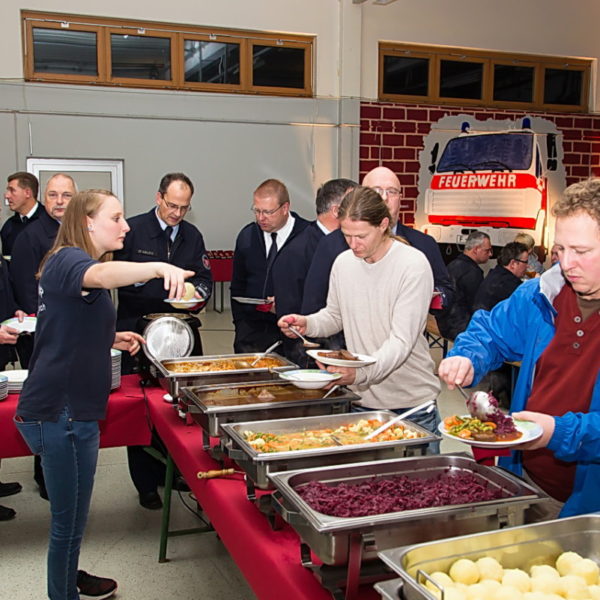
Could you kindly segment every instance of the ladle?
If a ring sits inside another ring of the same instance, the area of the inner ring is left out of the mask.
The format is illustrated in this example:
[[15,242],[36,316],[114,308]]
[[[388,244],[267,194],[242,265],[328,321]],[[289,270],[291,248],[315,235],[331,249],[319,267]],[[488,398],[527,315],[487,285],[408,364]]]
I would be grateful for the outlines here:
[[305,348],[319,348],[320,344],[315,342],[311,342],[294,327],[293,326],[288,324],[288,328],[296,335],[303,340],[303,344]]
[[283,342],[280,340],[278,340],[269,347],[262,353],[258,355],[257,356],[250,364],[252,368],[260,359],[264,357],[268,354],[275,348],[281,344]]

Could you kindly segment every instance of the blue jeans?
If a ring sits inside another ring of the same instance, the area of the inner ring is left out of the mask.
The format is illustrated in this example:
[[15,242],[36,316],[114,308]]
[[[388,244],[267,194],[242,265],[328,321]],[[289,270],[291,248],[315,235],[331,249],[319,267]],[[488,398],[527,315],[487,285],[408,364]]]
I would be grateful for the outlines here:
[[51,524],[47,562],[48,582],[48,595],[51,600],[79,600],[79,595],[76,583],[80,546],[88,515],[99,447],[99,429],[97,421],[75,421],[70,418],[68,408],[64,408],[57,422],[27,420],[17,416],[14,421],[20,433],[33,453],[40,455],[51,508]]
[[[408,420],[420,426],[437,435],[438,433],[438,426],[441,420],[437,404],[435,409],[428,413],[423,409],[409,416]],[[427,445],[426,454],[439,454],[440,450],[440,442],[433,442],[428,444]],[[375,409],[354,404],[352,408],[352,412],[360,412],[376,410]],[[385,409],[400,414],[409,408],[399,408],[397,409]]]

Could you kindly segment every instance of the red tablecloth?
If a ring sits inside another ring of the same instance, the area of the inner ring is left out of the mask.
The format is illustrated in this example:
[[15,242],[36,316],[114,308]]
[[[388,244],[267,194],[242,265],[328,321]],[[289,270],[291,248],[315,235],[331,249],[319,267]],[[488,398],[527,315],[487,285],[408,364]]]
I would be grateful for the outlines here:
[[[105,420],[100,422],[101,437],[100,442],[101,447],[113,447],[131,445],[146,445],[150,443],[151,434],[148,421],[143,389],[139,386],[139,376],[135,375],[122,376],[121,386],[110,395],[107,410],[107,416]],[[0,458],[5,458],[25,456],[32,454],[14,425],[13,418],[16,409],[18,398],[18,394],[10,394],[6,400],[0,402]]]
[[[246,496],[246,488],[241,476],[235,475],[230,478],[197,480],[196,472],[222,468],[202,448],[201,429],[196,425],[186,425],[177,415],[172,405],[165,403],[162,398],[163,392],[156,389],[148,389],[148,397],[151,420],[175,462],[187,481],[220,537],[255,593],[260,600],[331,600],[332,596],[318,582],[312,573],[301,565],[298,535],[286,524],[281,530],[273,531],[267,519]],[[378,594],[369,586],[361,589],[360,600],[368,600],[379,598]]]

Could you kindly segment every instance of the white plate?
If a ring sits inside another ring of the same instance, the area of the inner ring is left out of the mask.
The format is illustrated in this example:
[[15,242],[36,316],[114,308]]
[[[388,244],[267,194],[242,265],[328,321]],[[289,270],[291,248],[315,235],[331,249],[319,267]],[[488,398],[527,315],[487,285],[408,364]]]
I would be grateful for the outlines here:
[[251,304],[256,305],[264,304],[268,304],[272,303],[267,299],[257,298],[239,297],[235,296],[237,297],[232,297],[232,299],[240,303],[245,304]]
[[347,360],[324,357],[319,355],[319,352],[327,352],[326,350],[318,349],[313,349],[311,350],[306,350],[307,354],[316,360],[324,364],[332,366],[348,367],[352,367],[356,368],[366,366],[375,363],[377,359],[371,356],[353,353],[357,358],[357,360]]
[[15,317],[2,321],[1,325],[6,325],[20,332],[21,333],[28,332],[30,333],[35,331],[36,327],[37,317],[25,317],[23,321],[21,322]]
[[24,382],[28,375],[28,370],[8,370],[0,372],[0,375],[3,375],[7,377],[9,386],[11,386],[11,384],[22,383]]
[[330,373],[326,371],[317,369],[299,369],[279,373],[280,378],[289,381],[298,388],[305,389],[319,389],[340,378],[342,374],[336,373]]
[[168,299],[168,298],[163,301],[172,305],[177,305],[176,308],[187,308],[195,306],[202,302],[202,300],[195,298],[191,300],[175,299]]
[[[515,446],[532,441],[538,438],[542,435],[543,431],[542,427],[536,423],[528,421],[514,419],[515,426],[523,435],[518,439],[510,441],[484,442],[475,440],[464,439],[447,432],[443,421],[437,426],[441,434],[451,439],[462,442],[475,447],[492,449],[495,448],[502,448]],[[464,415],[463,418],[469,418],[469,415]]]

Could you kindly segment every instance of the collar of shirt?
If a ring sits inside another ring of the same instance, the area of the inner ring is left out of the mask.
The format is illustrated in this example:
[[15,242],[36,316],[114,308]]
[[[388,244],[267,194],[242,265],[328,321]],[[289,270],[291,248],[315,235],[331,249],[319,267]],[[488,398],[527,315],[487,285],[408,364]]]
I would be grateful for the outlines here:
[[263,236],[265,243],[266,254],[268,255],[272,242],[271,233],[277,233],[277,249],[280,250],[285,243],[292,232],[295,222],[295,218],[290,214],[286,223],[281,229],[275,232],[263,232]]
[[325,235],[327,235],[333,231],[328,230],[326,226],[324,225],[323,225],[317,218],[316,223],[319,228],[324,234]]
[[21,220],[24,218],[22,217],[27,217],[27,219],[29,219],[34,215],[38,208],[39,204],[37,201],[36,202],[31,210],[25,215],[20,215]]
[[[158,214],[158,210],[156,208],[155,213],[155,214],[160,226],[163,231],[164,232],[167,226],[168,226],[166,222],[165,222],[160,218]],[[179,228],[179,224],[172,226],[173,232],[171,236],[171,240],[174,241],[178,233]]]

